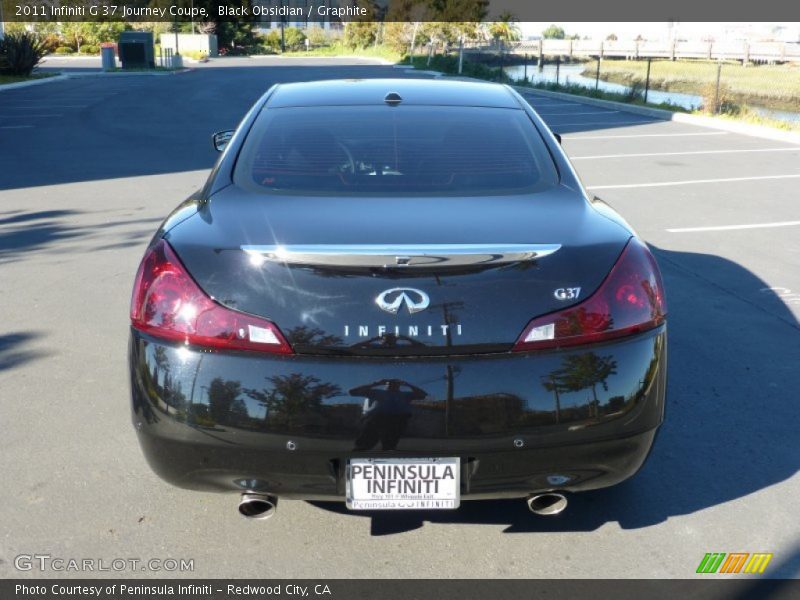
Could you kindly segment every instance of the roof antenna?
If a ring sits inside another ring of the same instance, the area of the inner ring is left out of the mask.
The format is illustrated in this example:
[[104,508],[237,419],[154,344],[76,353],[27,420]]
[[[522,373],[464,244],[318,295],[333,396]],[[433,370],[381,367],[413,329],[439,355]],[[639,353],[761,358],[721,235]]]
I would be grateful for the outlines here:
[[401,104],[402,100],[401,96],[396,92],[390,92],[385,96],[384,101],[385,103],[391,106],[395,106]]

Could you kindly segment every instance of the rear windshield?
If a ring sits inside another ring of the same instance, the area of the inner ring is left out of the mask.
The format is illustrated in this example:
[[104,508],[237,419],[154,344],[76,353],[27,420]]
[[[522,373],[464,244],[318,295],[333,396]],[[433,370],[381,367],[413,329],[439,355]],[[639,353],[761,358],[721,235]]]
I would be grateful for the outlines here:
[[238,185],[268,193],[330,195],[502,195],[535,192],[557,183],[557,173],[543,141],[525,112],[516,109],[440,106],[382,106],[310,107],[266,109],[259,116],[246,140],[236,165],[234,179]]

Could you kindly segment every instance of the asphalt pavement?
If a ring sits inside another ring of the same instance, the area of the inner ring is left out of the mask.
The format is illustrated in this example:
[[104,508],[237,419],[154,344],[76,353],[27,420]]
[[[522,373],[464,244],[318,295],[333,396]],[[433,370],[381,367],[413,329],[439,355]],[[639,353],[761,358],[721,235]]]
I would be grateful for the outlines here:
[[555,518],[536,517],[519,501],[467,502],[457,511],[398,514],[356,514],[336,505],[281,501],[276,517],[266,522],[244,521],[236,511],[237,497],[182,491],[160,481],[145,463],[130,423],[126,365],[128,303],[133,277],[145,245],[167,212],[203,182],[215,158],[209,133],[234,126],[250,106],[273,82],[348,77],[420,76],[412,72],[361,59],[221,59],[177,75],[79,78],[0,92],[0,459],[0,577],[82,576],[87,573],[18,571],[13,564],[20,553],[79,559],[193,559],[193,572],[133,571],[93,573],[88,576],[293,577],[691,577],[706,552],[773,552],[765,576],[800,576],[800,538],[794,501],[800,496],[798,422],[800,415],[800,209],[800,146],[528,94],[527,98],[557,133],[587,187],[622,213],[653,248],[664,274],[670,317],[670,354],[667,417],[648,462],[636,477],[614,488],[572,496],[567,512]]

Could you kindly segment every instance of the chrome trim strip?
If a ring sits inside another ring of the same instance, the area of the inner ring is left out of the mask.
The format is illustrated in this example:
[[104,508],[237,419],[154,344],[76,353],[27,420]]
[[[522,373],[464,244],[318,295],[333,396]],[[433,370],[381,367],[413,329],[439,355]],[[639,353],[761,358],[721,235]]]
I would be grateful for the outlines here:
[[458,244],[402,245],[244,245],[240,247],[256,265],[267,261],[298,265],[352,267],[447,267],[477,265],[490,265],[537,260],[554,253],[561,248],[561,244]]

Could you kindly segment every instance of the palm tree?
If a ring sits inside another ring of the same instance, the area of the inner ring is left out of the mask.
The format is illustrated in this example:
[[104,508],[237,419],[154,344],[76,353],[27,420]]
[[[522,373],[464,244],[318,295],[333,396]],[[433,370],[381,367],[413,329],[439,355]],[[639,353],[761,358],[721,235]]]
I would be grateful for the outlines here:
[[518,19],[512,14],[506,11],[500,14],[498,20],[489,24],[488,30],[491,36],[496,40],[504,43],[520,40],[520,30],[518,24]]
[[542,382],[546,390],[555,392],[557,413],[560,409],[560,401],[559,392],[575,392],[591,387],[593,399],[591,403],[591,409],[592,416],[598,416],[599,402],[596,389],[597,384],[601,384],[606,392],[608,388],[607,379],[616,373],[617,362],[610,356],[599,356],[593,352],[589,352],[578,355],[570,355],[565,358],[562,367],[554,371]]

